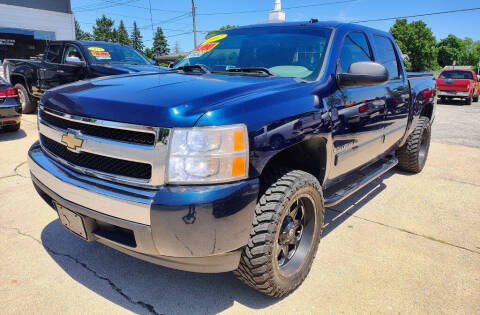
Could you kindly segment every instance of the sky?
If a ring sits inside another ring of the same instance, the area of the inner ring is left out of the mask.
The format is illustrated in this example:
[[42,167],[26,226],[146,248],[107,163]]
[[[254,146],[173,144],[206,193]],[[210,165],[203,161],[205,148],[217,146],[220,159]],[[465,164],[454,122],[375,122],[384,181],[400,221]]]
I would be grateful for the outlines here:
[[[122,18],[129,32],[135,20],[140,28],[145,46],[150,47],[153,41],[152,18],[155,30],[158,25],[163,29],[172,50],[177,41],[181,51],[189,51],[194,48],[192,18],[191,13],[192,5],[190,0],[71,0],[72,9],[83,30],[91,32],[96,19],[104,14],[115,21],[116,27]],[[442,11],[472,8],[480,8],[480,0],[333,0],[282,0],[282,4],[285,9],[287,21],[303,21],[315,18],[322,20],[334,20],[346,22],[414,15]],[[204,40],[207,31],[215,30],[224,25],[241,25],[256,24],[267,20],[269,11],[273,9],[274,0],[195,0],[197,29],[198,45]],[[460,38],[469,37],[475,40],[480,40],[480,10],[466,12],[462,12],[408,19],[409,22],[421,19],[431,28],[438,41],[452,33]],[[393,25],[393,21],[368,22],[360,23],[368,26],[386,31]],[[149,1],[151,2],[152,16],[150,16]]]

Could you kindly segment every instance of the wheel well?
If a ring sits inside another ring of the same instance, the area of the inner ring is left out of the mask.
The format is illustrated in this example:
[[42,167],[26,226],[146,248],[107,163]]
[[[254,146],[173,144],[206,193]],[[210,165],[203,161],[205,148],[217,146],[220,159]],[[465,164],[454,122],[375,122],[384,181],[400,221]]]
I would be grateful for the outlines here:
[[28,86],[26,85],[26,81],[24,77],[20,75],[17,75],[13,74],[12,76],[11,74],[10,81],[11,85],[20,84],[22,84],[26,89],[28,92]]
[[422,111],[420,116],[428,117],[430,119],[432,118],[433,110],[433,104],[429,103],[423,106]]
[[326,156],[326,140],[323,138],[315,138],[313,139],[309,139],[289,147],[278,153],[269,160],[263,169],[260,178],[264,176],[273,169],[280,168],[287,168],[305,171],[315,176],[322,185],[325,174],[327,157]]

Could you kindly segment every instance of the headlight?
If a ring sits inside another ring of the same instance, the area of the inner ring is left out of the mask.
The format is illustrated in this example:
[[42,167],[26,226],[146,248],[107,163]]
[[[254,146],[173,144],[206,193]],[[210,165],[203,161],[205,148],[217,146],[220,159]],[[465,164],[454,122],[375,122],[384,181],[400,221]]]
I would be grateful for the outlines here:
[[169,147],[169,158],[167,168],[167,182],[171,184],[204,184],[230,182],[246,178],[248,175],[248,139],[247,130],[244,125],[230,125],[232,126],[212,127],[174,128]]

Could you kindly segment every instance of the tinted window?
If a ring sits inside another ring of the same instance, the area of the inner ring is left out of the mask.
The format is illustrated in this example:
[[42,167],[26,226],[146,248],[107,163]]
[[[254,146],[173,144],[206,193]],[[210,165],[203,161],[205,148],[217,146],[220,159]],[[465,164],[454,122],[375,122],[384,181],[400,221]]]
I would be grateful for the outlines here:
[[61,63],[62,54],[63,48],[63,46],[59,45],[51,45],[47,54],[46,60],[49,62],[54,63]]
[[391,80],[399,79],[400,75],[399,73],[397,57],[395,51],[392,41],[387,37],[375,35],[374,38],[375,46],[377,53],[377,59],[376,61],[382,64],[388,69],[390,81]]
[[371,61],[372,57],[367,38],[364,33],[358,32],[350,32],[345,38],[342,48],[340,56],[340,60],[341,72],[348,72],[350,68],[351,64],[358,62]]
[[474,80],[474,78],[471,71],[445,71],[441,73],[440,78],[443,79],[463,79]]

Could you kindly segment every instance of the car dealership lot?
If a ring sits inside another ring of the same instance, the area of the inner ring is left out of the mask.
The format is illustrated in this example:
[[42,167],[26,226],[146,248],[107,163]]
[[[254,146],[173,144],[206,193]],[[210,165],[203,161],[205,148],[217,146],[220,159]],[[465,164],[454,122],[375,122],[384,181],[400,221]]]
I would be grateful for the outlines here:
[[423,174],[413,175],[393,170],[342,203],[327,211],[324,235],[309,277],[297,291],[279,301],[266,297],[241,284],[229,273],[213,275],[182,272],[143,262],[96,243],[86,243],[64,230],[55,214],[34,191],[25,162],[27,149],[36,138],[36,119],[34,115],[24,115],[21,132],[0,134],[0,253],[0,299],[3,313],[116,313],[125,312],[179,314],[192,313],[208,314],[221,313],[348,313],[480,313],[480,159],[480,105],[461,106],[456,102],[450,105],[438,104],[429,159]]

